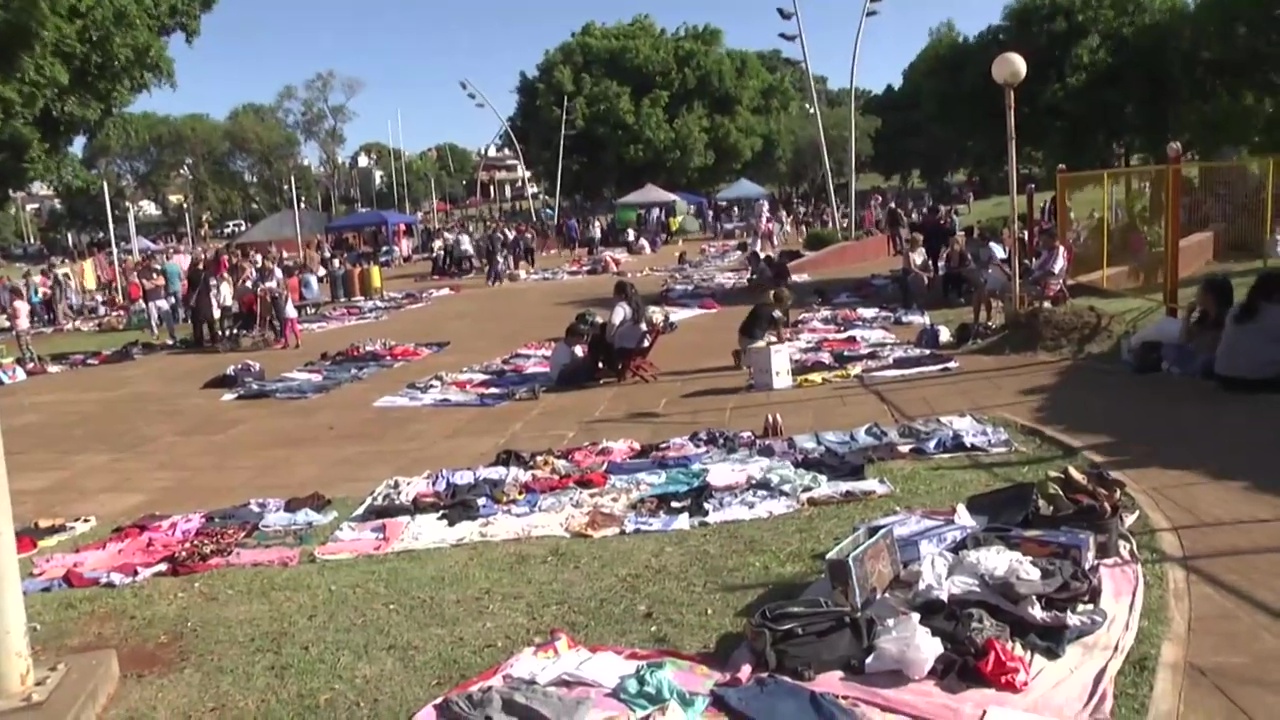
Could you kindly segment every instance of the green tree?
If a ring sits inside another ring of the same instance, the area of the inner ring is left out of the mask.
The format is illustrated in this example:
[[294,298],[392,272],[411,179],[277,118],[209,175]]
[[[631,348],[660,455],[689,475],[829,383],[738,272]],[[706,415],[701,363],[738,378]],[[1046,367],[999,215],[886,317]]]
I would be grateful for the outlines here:
[[[247,103],[232,109],[223,124],[227,145],[227,167],[231,174],[232,186],[242,193],[242,203],[267,213],[290,206],[292,201],[288,196],[288,185],[291,172],[296,179],[311,179],[311,173],[301,168],[302,140],[288,125],[277,106],[258,103]],[[314,197],[314,190],[307,183],[298,190],[305,197]]]
[[438,198],[453,203],[464,202],[473,192],[478,163],[475,151],[451,142],[444,142],[436,145],[429,149],[425,153],[432,164],[432,171],[436,180]]
[[169,53],[169,38],[181,34],[189,44],[198,35],[203,15],[213,8],[216,0],[143,0],[129,2],[107,1],[86,3],[10,2],[0,5],[0,189],[24,188],[34,179],[54,180],[79,170],[68,150],[75,138],[92,134],[108,117],[126,107],[142,92],[174,82],[173,63]]
[[708,188],[733,180],[775,137],[783,117],[795,111],[802,101],[788,78],[771,75],[757,53],[726,49],[722,31],[710,26],[684,25],[668,31],[643,14],[628,22],[611,25],[588,23],[564,42],[547,52],[532,75],[522,74],[516,87],[517,103],[510,122],[532,170],[543,178],[555,178],[560,138],[562,103],[567,96],[576,110],[568,122],[563,179],[564,195],[597,197],[623,194],[647,182],[676,187]]
[[363,91],[364,83],[360,79],[339,74],[332,69],[315,74],[300,86],[289,85],[282,89],[276,99],[276,104],[287,125],[307,144],[315,148],[319,159],[319,171],[339,186],[347,174],[343,152],[347,142],[346,128],[358,116],[351,103]]

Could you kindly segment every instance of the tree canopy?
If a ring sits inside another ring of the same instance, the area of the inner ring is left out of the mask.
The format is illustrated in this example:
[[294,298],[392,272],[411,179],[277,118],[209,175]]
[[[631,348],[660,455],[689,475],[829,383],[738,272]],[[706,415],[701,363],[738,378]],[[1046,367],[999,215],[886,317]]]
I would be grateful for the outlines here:
[[130,104],[141,92],[175,81],[168,43],[171,37],[181,35],[189,44],[199,34],[202,16],[212,9],[217,0],[98,0],[94,2],[11,2],[0,4],[0,187],[10,190],[26,187],[33,179],[52,180],[75,170],[68,151],[75,139],[96,131],[104,120]]
[[[546,54],[532,75],[521,73],[516,87],[517,103],[509,122],[533,171],[543,178],[556,177],[563,102],[567,97],[571,108],[566,125],[563,180],[565,196],[617,196],[649,182],[676,188],[713,188],[749,173],[759,181],[774,184],[812,179],[812,167],[799,167],[797,156],[812,158],[817,146],[806,125],[808,96],[803,72],[778,52],[754,52],[726,47],[722,31],[708,25],[683,25],[670,31],[643,14],[628,22],[609,25],[588,23]],[[829,123],[836,140],[841,136],[847,154],[847,110],[841,135],[839,121]],[[841,103],[840,93],[827,93],[823,78],[823,103]],[[829,136],[833,159],[840,154]],[[842,101],[849,106],[847,90]]]

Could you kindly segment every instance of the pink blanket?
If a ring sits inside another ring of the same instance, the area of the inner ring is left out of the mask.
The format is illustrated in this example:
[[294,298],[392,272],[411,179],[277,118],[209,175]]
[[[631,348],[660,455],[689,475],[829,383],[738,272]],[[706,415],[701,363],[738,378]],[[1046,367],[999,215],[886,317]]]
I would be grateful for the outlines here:
[[[1133,643],[1139,624],[1143,598],[1143,581],[1140,564],[1131,560],[1116,559],[1099,561],[1102,595],[1099,605],[1109,617],[1100,631],[1070,644],[1064,657],[1053,662],[1036,655],[1031,667],[1031,683],[1026,690],[1018,694],[975,688],[956,695],[940,690],[933,679],[909,683],[898,673],[847,677],[838,672],[824,674],[803,686],[922,720],[981,720],[988,709],[999,708],[1064,720],[1087,720],[1098,717],[1110,717],[1115,678]],[[729,666],[738,669],[735,675],[744,678],[752,673],[749,648],[742,646],[735,652]]]

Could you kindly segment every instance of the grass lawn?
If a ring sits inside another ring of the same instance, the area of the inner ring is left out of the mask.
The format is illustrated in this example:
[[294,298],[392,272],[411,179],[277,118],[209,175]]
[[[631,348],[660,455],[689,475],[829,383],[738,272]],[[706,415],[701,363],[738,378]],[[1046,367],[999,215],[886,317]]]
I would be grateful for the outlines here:
[[[181,579],[159,579],[127,589],[71,591],[27,598],[30,620],[42,626],[32,638],[42,654],[102,646],[117,647],[124,677],[108,716],[133,719],[205,716],[275,718],[312,717],[403,718],[442,692],[560,627],[586,643],[726,652],[737,645],[744,619],[759,602],[795,595],[821,572],[821,556],[849,533],[854,523],[902,508],[947,506],[974,492],[1018,480],[1033,479],[1080,459],[1055,445],[1019,437],[1025,451],[1009,455],[884,464],[875,467],[899,489],[895,496],[859,504],[810,509],[785,517],[683,532],[595,540],[542,540],[478,545],[348,561],[310,562],[293,569],[243,569]],[[1164,579],[1151,536],[1138,534],[1148,575],[1143,624],[1119,683],[1115,719],[1143,719],[1166,625]]]

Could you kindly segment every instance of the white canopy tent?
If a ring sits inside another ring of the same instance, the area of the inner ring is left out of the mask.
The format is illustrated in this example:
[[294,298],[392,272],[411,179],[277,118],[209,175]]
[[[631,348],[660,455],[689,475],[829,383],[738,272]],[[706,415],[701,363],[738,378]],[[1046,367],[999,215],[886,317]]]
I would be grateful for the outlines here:
[[651,183],[617,200],[616,204],[620,206],[652,206],[683,202],[680,197]]

